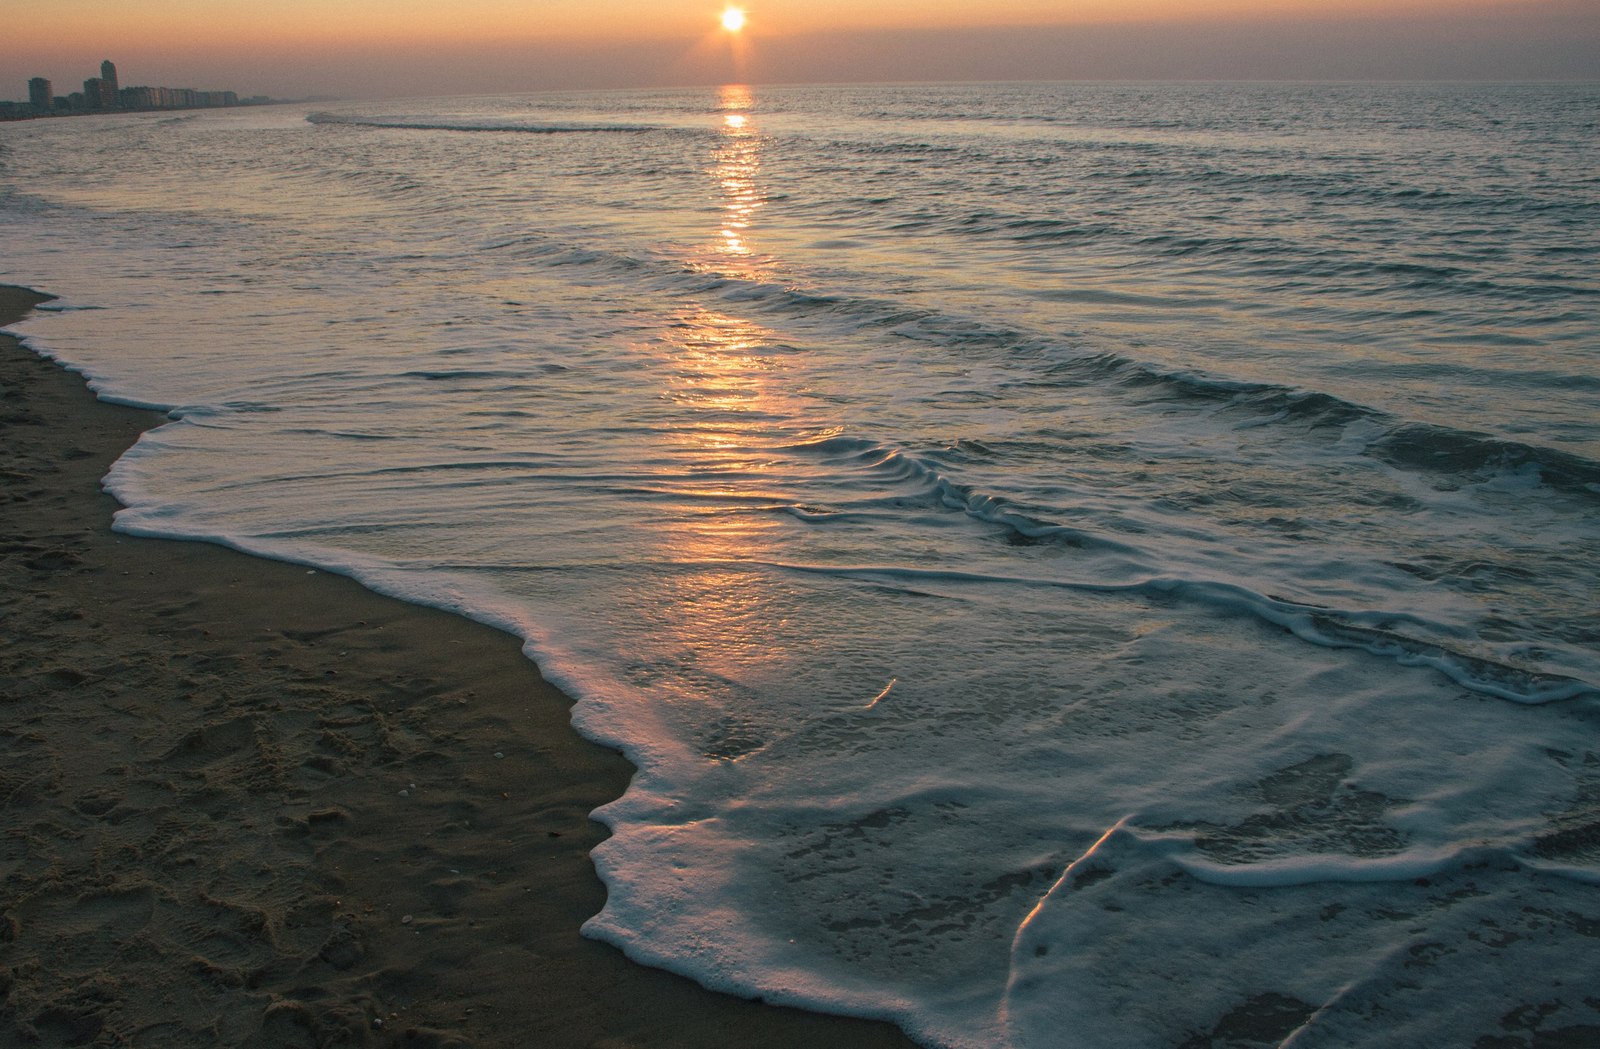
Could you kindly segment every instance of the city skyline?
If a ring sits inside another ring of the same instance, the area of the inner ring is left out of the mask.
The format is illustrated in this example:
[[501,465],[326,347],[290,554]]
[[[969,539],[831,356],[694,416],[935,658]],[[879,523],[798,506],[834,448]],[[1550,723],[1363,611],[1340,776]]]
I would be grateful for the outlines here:
[[[26,102],[0,101],[0,119],[20,119],[126,111],[131,112],[156,110],[226,107],[242,104],[237,91],[143,86],[122,87],[116,64],[109,58],[100,61],[98,77],[92,76],[82,81],[81,90],[56,94],[54,81],[44,75],[28,78]],[[257,96],[244,101],[255,105],[269,100],[265,96]]]
[[775,0],[750,6],[738,65],[720,24],[721,4],[619,0],[603,9],[561,0],[514,8],[500,0],[464,0],[462,7],[369,10],[364,0],[329,11],[308,6],[309,0],[268,0],[247,12],[200,10],[188,0],[158,0],[126,14],[76,0],[45,10],[28,10],[8,18],[12,62],[63,84],[94,55],[113,51],[162,82],[239,83],[278,97],[333,94],[354,97],[487,93],[569,88],[648,87],[747,80],[757,83],[977,80],[1172,79],[1588,79],[1600,77],[1600,8],[1580,0],[1536,0],[1519,4],[1470,0],[1401,0],[1384,6],[1364,0],[1218,0],[1180,5],[1173,0],[978,3],[974,0],[888,1],[865,8],[835,0]]

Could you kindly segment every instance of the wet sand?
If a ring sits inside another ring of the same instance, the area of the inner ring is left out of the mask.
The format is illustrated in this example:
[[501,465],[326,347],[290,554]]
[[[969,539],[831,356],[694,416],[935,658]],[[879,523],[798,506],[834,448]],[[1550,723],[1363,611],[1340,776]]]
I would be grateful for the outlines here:
[[[0,1045],[220,1046],[909,1047],[894,1027],[744,1002],[634,963],[577,932],[605,899],[587,853],[605,834],[586,814],[623,792],[632,769],[622,757],[579,739],[568,726],[569,699],[543,681],[515,638],[452,616],[376,596],[348,580],[203,544],[129,538],[109,530],[116,503],[98,487],[111,462],[162,416],[97,402],[78,379],[0,335],[0,849]],[[0,324],[15,322],[40,297],[0,286]]]

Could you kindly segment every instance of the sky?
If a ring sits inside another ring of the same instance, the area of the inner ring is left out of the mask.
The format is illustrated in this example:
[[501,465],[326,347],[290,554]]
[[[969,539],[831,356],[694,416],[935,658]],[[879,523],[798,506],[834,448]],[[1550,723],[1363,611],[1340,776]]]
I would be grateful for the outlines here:
[[385,97],[699,84],[997,80],[1312,79],[1600,79],[1600,1],[1573,0],[872,0],[748,0],[748,26],[735,38],[720,27],[721,0],[257,0],[250,4],[219,4],[214,0],[147,0],[132,5],[100,0],[53,0],[19,5],[0,18],[0,98],[25,98],[28,77],[48,76],[59,95],[75,89],[109,57],[117,63],[121,84],[235,90],[243,95]]

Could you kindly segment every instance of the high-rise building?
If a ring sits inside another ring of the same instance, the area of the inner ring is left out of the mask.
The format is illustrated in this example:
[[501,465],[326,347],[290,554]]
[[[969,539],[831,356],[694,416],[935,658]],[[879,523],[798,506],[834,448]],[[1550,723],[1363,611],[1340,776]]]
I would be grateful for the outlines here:
[[96,109],[102,108],[102,101],[101,82],[99,78],[88,78],[83,83],[83,93],[85,108]]
[[52,84],[49,79],[42,77],[35,77],[29,80],[29,98],[30,106],[35,110],[41,112],[49,112],[52,108]]
[[113,106],[117,98],[118,88],[118,80],[116,68],[113,62],[108,59],[101,62],[101,73],[100,78],[102,85],[101,89],[104,96],[111,99]]

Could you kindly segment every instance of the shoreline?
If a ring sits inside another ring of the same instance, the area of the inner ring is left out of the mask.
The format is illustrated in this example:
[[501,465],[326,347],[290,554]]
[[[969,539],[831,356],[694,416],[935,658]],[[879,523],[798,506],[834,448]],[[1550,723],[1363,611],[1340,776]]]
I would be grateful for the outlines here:
[[[543,680],[515,637],[447,613],[378,596],[348,579],[203,543],[122,536],[109,528],[118,503],[98,487],[110,464],[164,415],[98,401],[79,378],[0,331],[0,426],[7,450],[0,496],[0,603],[8,627],[0,641],[0,788],[5,895],[0,900],[0,1041],[24,1044],[640,1047],[768,1046],[911,1049],[893,1025],[772,1006],[707,991],[685,978],[641,966],[577,931],[605,900],[587,853],[606,833],[587,814],[625,791],[633,770],[622,756],[581,739],[569,724],[570,699]],[[0,285],[0,327],[48,297]]]

